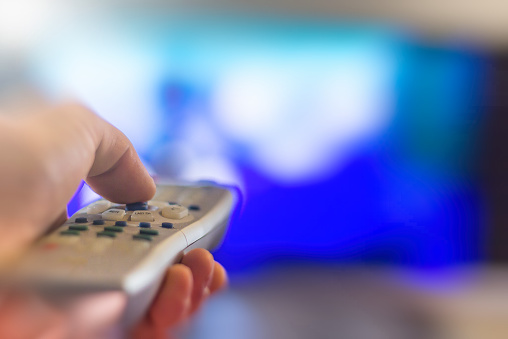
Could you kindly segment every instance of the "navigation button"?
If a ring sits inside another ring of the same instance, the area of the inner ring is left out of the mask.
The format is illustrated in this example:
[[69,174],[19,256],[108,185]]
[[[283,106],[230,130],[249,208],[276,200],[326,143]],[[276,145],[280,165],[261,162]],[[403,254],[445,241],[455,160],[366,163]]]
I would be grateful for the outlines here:
[[159,234],[158,230],[150,229],[140,229],[140,230],[139,234],[152,235],[154,236],[159,235]]
[[77,231],[84,231],[88,230],[88,226],[86,225],[70,225],[68,229],[70,230]]
[[187,216],[188,214],[188,210],[186,207],[179,205],[171,205],[162,209],[162,216],[166,218],[173,219],[181,219]]
[[108,237],[112,238],[116,237],[116,233],[114,232],[107,231],[97,232],[97,237]]
[[102,215],[103,219],[116,220],[122,220],[125,215],[125,211],[122,209],[111,209],[102,213]]
[[79,231],[67,230],[66,231],[62,231],[58,234],[65,236],[79,236],[80,234],[80,232]]
[[133,239],[135,240],[139,240],[152,241],[152,240],[151,236],[147,235],[137,234],[138,235],[133,235]]
[[163,222],[161,225],[162,228],[166,228],[171,229],[174,227],[173,223],[167,222]]
[[104,231],[113,232],[123,232],[123,228],[122,227],[112,226],[106,226],[105,228],[104,226]]

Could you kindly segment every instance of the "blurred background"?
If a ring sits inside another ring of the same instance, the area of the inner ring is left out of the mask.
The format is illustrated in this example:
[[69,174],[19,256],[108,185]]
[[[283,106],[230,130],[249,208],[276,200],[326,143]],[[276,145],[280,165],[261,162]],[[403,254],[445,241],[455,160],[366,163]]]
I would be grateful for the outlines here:
[[[494,0],[466,3],[457,1],[408,3],[396,0],[346,2],[319,0],[304,3],[281,0],[252,2],[206,1],[116,1],[7,0],[0,2],[0,100],[23,99],[36,91],[51,99],[78,98],[129,136],[148,168],[157,176],[191,180],[207,179],[240,187],[244,196],[222,247],[213,254],[230,271],[231,289],[213,299],[180,334],[182,338],[404,338],[426,337],[471,338],[507,337],[508,329],[502,320],[508,318],[508,272],[503,268],[508,258],[508,174],[508,94],[508,3]],[[69,213],[97,197],[85,185],[69,205]]]

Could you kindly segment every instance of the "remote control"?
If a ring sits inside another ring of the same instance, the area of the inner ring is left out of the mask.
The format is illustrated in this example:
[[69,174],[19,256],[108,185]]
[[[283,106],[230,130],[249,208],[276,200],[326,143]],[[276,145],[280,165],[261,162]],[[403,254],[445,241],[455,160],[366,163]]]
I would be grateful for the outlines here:
[[17,284],[26,284],[44,293],[59,297],[84,293],[117,290],[124,291],[128,296],[128,303],[123,320],[124,326],[133,325],[145,313],[156,293],[168,266],[179,261],[184,253],[194,248],[214,249],[222,239],[228,224],[230,216],[237,199],[236,191],[230,188],[207,182],[193,184],[159,185],[152,201],[129,204],[116,204],[103,199],[94,202],[78,211],[60,227],[41,239],[14,265],[12,275]]

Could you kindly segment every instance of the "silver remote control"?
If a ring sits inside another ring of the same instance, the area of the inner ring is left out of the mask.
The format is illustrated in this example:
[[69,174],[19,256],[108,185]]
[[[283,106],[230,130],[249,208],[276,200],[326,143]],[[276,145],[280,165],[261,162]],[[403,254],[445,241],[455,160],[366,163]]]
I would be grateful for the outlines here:
[[38,241],[14,267],[13,275],[19,283],[26,283],[35,288],[49,294],[62,295],[115,290],[123,290],[129,298],[123,321],[125,326],[133,325],[147,310],[159,287],[165,271],[168,266],[179,261],[184,253],[194,248],[203,248],[211,250],[221,242],[237,197],[233,189],[211,183],[195,183],[197,184],[158,185],[156,194],[151,201],[131,204],[116,204],[103,199],[94,202],[78,211],[63,225]]

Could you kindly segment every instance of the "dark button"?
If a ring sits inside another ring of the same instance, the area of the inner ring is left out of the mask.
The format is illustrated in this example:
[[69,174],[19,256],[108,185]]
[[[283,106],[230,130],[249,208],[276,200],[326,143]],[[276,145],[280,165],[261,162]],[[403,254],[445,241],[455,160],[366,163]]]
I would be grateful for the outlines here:
[[75,219],[75,222],[78,223],[87,223],[88,221],[89,220],[85,217],[79,217]]
[[147,210],[148,208],[148,203],[146,202],[134,202],[136,203],[126,204],[126,211],[132,211],[143,210]]
[[125,221],[116,221],[115,224],[115,226],[119,226],[123,227],[127,226],[127,222]]
[[152,240],[151,236],[147,235],[139,234],[135,235],[133,235],[133,239],[137,239],[141,240],[152,241]]
[[114,232],[102,231],[97,233],[97,237],[112,237],[112,238],[116,237],[116,233]]
[[198,211],[200,210],[200,207],[196,205],[190,205],[188,208],[189,210]]
[[65,231],[63,231],[59,233],[60,235],[69,236],[76,236],[80,235],[80,232],[79,231],[67,230]]
[[218,185],[216,181],[210,180],[200,180],[199,179],[198,184],[206,186],[216,186]]
[[105,228],[104,226],[104,231],[117,232],[123,232],[123,228],[122,227],[110,226],[106,226]]
[[88,226],[86,225],[72,225],[67,229],[77,231],[84,231],[88,230]]
[[139,227],[146,228],[150,228],[151,226],[152,225],[148,222],[140,222],[139,225]]
[[97,220],[93,220],[93,225],[104,225],[105,221],[100,219],[95,219]]
[[152,229],[141,229],[139,233],[140,234],[151,235],[155,235],[155,236],[159,234],[160,233],[156,230]]
[[171,201],[167,203],[170,205],[178,205],[178,203],[177,202],[173,202]]
[[161,227],[165,228],[169,228],[169,229],[173,228],[173,223],[167,222],[163,222],[161,225]]

